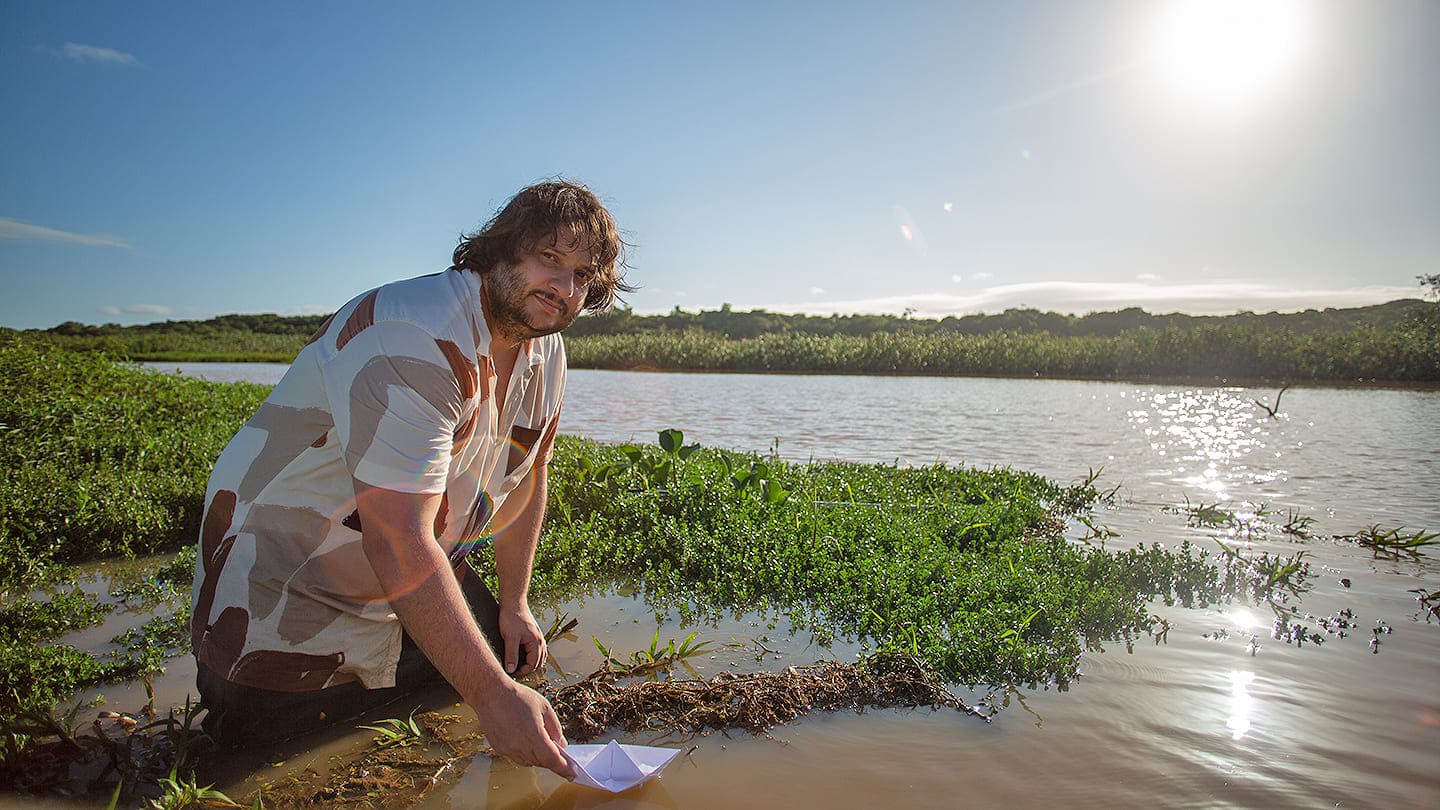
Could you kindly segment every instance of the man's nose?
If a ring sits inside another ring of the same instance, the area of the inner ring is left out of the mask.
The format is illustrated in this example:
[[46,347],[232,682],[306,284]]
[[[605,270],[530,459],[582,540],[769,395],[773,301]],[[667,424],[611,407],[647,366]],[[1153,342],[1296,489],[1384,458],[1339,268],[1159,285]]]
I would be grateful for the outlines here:
[[560,267],[551,273],[551,278],[552,286],[558,294],[567,299],[573,295],[575,288],[574,274],[568,268]]

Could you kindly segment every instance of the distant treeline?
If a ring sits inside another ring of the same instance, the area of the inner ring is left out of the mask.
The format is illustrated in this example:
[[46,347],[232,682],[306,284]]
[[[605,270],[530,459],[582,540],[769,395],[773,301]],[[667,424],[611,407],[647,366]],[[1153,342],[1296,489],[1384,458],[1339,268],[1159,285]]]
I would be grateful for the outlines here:
[[600,335],[701,331],[733,339],[788,334],[861,337],[882,334],[946,335],[1045,334],[1057,337],[1111,337],[1139,329],[1196,329],[1211,326],[1253,326],[1269,330],[1282,329],[1298,334],[1345,331],[1358,326],[1392,324],[1427,304],[1415,298],[1360,308],[1311,310],[1295,313],[1241,313],[1223,316],[1197,316],[1178,313],[1155,315],[1137,307],[1080,316],[1013,308],[997,314],[978,314],[931,319],[886,314],[814,315],[774,313],[765,310],[733,311],[727,303],[719,309],[688,312],[677,307],[669,314],[645,316],[621,308],[602,316],[580,319],[566,332],[567,338]]
[[[1227,316],[1153,315],[1138,308],[1076,316],[1028,309],[936,319],[889,315],[818,316],[720,309],[646,316],[622,308],[606,315],[581,317],[566,334],[572,368],[1067,377],[1096,379],[1211,378],[1299,381],[1440,381],[1440,304],[1408,299],[1368,307],[1260,314],[1245,312]],[[31,339],[138,360],[264,360],[288,363],[324,320],[324,316],[227,315],[205,321],[171,321],[128,327],[68,322],[48,330],[24,333]]]

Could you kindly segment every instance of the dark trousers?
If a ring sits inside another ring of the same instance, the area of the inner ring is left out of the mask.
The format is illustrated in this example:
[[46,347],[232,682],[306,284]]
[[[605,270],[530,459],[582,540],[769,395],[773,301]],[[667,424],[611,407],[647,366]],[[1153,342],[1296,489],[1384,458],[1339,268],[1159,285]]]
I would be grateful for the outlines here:
[[[203,664],[198,667],[197,684],[206,713],[201,727],[222,749],[274,743],[349,719],[389,703],[425,685],[444,681],[433,665],[406,632],[402,639],[402,648],[393,688],[367,689],[355,681],[311,692],[274,691],[233,683]],[[497,601],[469,563],[462,561],[456,569],[462,592],[476,620],[498,656],[503,656],[503,643],[499,629]]]

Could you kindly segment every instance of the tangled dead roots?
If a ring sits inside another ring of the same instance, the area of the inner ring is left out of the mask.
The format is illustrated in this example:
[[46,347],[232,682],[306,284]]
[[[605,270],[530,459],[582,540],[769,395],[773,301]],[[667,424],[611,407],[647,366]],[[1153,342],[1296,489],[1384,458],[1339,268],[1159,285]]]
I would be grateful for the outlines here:
[[591,740],[616,727],[631,733],[643,730],[661,734],[695,734],[703,731],[742,728],[758,734],[813,711],[924,706],[950,708],[988,719],[987,715],[960,700],[916,658],[903,652],[881,651],[852,664],[829,662],[790,667],[782,672],[742,674],[723,672],[705,680],[622,681],[632,676],[628,671],[601,670],[548,695],[564,726],[567,738],[577,743]]

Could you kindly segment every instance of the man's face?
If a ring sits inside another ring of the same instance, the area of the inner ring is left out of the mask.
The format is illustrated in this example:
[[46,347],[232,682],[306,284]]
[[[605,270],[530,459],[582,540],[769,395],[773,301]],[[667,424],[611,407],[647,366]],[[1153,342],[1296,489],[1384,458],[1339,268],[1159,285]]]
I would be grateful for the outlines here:
[[485,276],[486,316],[491,330],[508,339],[519,340],[537,337],[561,331],[572,323],[584,302],[595,269],[589,247],[578,245],[567,228],[557,232],[553,245],[542,244],[522,256],[515,265],[496,267]]

